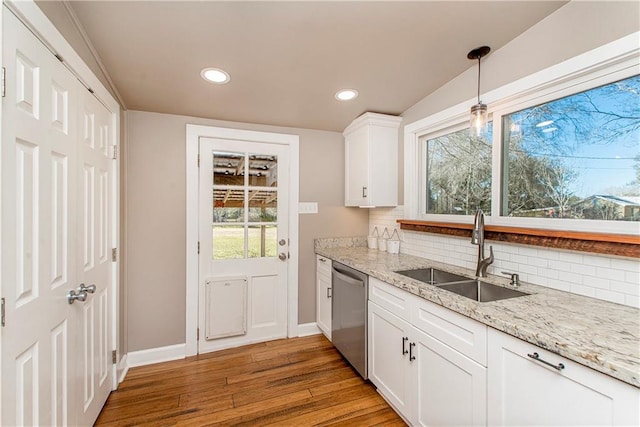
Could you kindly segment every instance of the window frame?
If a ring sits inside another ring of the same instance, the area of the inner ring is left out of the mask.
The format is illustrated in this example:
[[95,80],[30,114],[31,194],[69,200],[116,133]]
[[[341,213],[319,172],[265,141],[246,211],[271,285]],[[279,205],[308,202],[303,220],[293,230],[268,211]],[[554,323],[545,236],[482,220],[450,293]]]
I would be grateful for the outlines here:
[[[633,76],[640,73],[640,48],[637,43],[640,31],[615,41],[540,71],[486,93],[483,98],[488,107],[488,120],[493,122],[492,161],[492,209],[485,219],[486,225],[584,232],[594,232],[637,235],[640,231],[640,222],[512,217],[501,216],[502,202],[502,117],[515,112]],[[425,160],[426,140],[468,127],[468,112],[475,99],[471,99],[407,125],[404,130],[405,202],[405,216],[410,219],[448,223],[468,223],[474,221],[471,215],[426,214],[425,200],[426,194],[426,173]]]

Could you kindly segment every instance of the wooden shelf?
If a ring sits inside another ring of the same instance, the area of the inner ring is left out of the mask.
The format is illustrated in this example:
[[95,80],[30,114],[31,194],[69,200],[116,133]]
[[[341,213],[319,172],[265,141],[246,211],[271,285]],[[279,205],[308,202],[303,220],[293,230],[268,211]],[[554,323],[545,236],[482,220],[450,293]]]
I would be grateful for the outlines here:
[[[504,242],[578,251],[630,257],[640,258],[640,236],[599,233],[587,233],[567,231],[486,225],[485,230],[485,239]],[[462,237],[470,237],[470,233],[473,227],[471,224],[449,223],[428,221],[409,220],[397,220],[402,230],[440,234]]]

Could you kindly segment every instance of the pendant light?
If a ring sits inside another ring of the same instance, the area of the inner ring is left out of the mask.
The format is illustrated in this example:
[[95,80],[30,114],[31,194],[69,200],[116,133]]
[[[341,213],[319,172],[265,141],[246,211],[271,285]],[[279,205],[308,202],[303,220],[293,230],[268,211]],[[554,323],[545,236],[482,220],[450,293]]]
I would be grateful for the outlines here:
[[487,122],[487,105],[482,103],[480,100],[480,87],[481,65],[481,58],[487,55],[491,49],[487,46],[483,46],[472,50],[467,54],[467,59],[478,60],[477,104],[472,106],[470,112],[470,131],[472,135],[479,136],[484,132]]

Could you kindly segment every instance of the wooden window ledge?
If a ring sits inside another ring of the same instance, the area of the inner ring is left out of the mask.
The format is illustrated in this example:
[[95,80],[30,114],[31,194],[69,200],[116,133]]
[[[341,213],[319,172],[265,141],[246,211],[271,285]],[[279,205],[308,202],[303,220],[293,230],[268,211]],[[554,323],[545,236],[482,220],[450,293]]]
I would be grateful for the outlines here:
[[[485,239],[510,243],[539,246],[553,248],[620,256],[640,258],[640,236],[599,233],[590,233],[502,226],[485,225]],[[401,219],[397,220],[402,230],[440,234],[461,237],[471,237],[472,224],[449,223]]]

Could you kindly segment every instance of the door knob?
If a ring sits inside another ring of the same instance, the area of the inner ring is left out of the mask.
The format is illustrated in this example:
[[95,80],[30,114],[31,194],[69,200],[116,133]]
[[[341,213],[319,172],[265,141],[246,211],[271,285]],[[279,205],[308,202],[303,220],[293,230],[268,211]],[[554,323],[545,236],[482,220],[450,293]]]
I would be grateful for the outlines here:
[[67,296],[68,302],[69,304],[73,304],[76,300],[83,302],[86,301],[87,296],[87,292],[85,291],[81,291],[77,293],[76,294],[75,290],[70,290]]
[[84,283],[81,283],[78,289],[78,292],[84,292],[93,294],[96,290],[96,285],[94,284],[87,286],[86,287]]
[[284,239],[280,239],[278,243],[279,243],[280,246],[284,246],[286,244],[286,240]]
[[288,256],[284,253],[279,253],[278,258],[282,261],[286,261],[287,257]]

